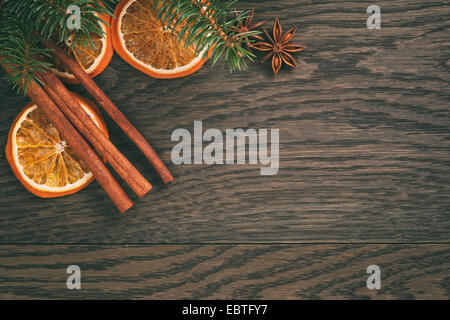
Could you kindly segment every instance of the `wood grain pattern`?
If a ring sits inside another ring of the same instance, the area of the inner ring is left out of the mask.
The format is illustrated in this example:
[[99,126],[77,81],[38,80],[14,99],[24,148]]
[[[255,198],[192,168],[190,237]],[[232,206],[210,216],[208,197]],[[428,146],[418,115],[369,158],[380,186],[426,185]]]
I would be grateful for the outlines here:
[[[177,178],[173,184],[164,186],[146,160],[115,125],[109,122],[113,141],[156,187],[127,216],[118,215],[98,185],[94,184],[75,196],[56,200],[39,200],[25,191],[13,176],[5,160],[0,161],[0,243],[44,242],[112,243],[119,242],[269,242],[273,241],[400,242],[447,242],[450,229],[449,218],[450,200],[449,88],[448,20],[450,8],[444,1],[385,1],[382,6],[382,30],[368,30],[366,25],[368,1],[265,1],[243,2],[242,7],[256,7],[257,19],[271,20],[277,14],[285,28],[296,24],[300,28],[294,40],[308,46],[308,50],[298,55],[299,71],[284,69],[278,77],[272,76],[269,65],[251,64],[248,72],[229,74],[207,65],[191,77],[173,80],[155,80],[132,68],[116,55],[107,70],[96,81],[151,142]],[[172,165],[170,158],[171,150],[176,143],[169,140],[175,128],[193,129],[193,120],[203,120],[204,128],[280,128],[280,170],[277,176],[260,176],[257,165]],[[15,96],[2,81],[0,93],[2,103],[0,133],[3,149],[10,123],[28,99]]]
[[[154,185],[154,189],[126,215],[119,215],[98,185],[94,183],[77,195],[55,200],[40,200],[28,193],[13,176],[2,152],[0,156],[0,297],[155,298],[448,298],[450,294],[448,272],[450,218],[450,117],[449,106],[450,54],[448,36],[449,4],[444,1],[393,0],[378,3],[382,12],[382,30],[367,30],[365,9],[375,1],[262,0],[239,2],[243,7],[256,9],[256,20],[272,20],[277,15],[284,27],[300,26],[294,40],[309,47],[296,57],[300,67],[296,72],[284,67],[276,78],[272,75],[269,65],[250,64],[248,72],[228,74],[209,64],[187,79],[155,80],[132,68],[115,55],[108,69],[95,80],[151,143],[175,176],[173,184],[164,185],[145,159],[112,122],[108,123],[113,141]],[[194,120],[203,120],[203,128],[280,128],[280,170],[277,176],[260,176],[258,165],[173,165],[169,158],[175,143],[169,139],[176,128],[186,128],[192,132]],[[0,149],[4,149],[9,126],[28,99],[15,95],[2,80],[0,86]],[[66,266],[78,261],[82,266],[86,282],[81,292],[69,292],[64,286]],[[371,263],[380,264],[386,275],[384,289],[374,294],[365,288],[365,269]],[[88,96],[78,85],[73,90]],[[304,243],[300,245],[283,245],[279,243]],[[126,247],[127,243],[147,245]]]
[[[0,247],[0,298],[61,298],[84,299],[122,298],[133,299],[391,299],[448,299],[450,290],[450,249],[445,245],[205,245],[106,246],[4,246]],[[66,289],[67,266],[77,264],[81,270],[81,290],[70,290]],[[381,268],[381,290],[367,290],[367,267],[374,264]]]

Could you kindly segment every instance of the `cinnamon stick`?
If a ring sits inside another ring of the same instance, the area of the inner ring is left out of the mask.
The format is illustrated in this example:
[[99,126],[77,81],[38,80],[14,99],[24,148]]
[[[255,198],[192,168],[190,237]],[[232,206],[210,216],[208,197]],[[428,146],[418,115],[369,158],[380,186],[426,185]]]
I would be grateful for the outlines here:
[[[93,174],[99,183],[111,199],[121,213],[125,212],[133,206],[133,203],[106,167],[102,161],[89,145],[73,126],[43,89],[34,83],[31,83],[27,88],[27,94],[34,103],[40,107],[62,136],[72,148],[79,158],[84,162],[86,166]],[[10,73],[10,70],[3,66],[6,72]]]
[[163,181],[167,183],[173,180],[173,177],[167,168],[151,146],[142,135],[129,121],[118,108],[106,95],[90,77],[73,57],[69,56],[60,48],[50,41],[46,40],[42,40],[45,46],[53,50],[58,57],[68,68],[75,77],[78,78],[85,88],[104,109],[126,134],[137,146],[150,162],[158,173]]
[[94,147],[110,164],[114,169],[125,181],[138,196],[142,197],[151,190],[152,186],[126,158],[111,142],[98,127],[75,98],[59,79],[52,71],[40,73],[38,76],[45,85],[44,88],[52,99],[75,126]]

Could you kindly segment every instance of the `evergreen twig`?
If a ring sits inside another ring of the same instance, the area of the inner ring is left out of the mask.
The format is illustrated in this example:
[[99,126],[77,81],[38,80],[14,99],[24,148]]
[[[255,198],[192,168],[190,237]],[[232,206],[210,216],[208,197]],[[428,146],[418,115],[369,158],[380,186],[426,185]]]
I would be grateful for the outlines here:
[[[86,47],[88,43],[94,47],[91,34],[102,35],[103,30],[98,22],[105,22],[95,14],[100,13],[113,16],[111,6],[119,0],[0,0],[0,65],[6,66],[13,71],[4,77],[16,88],[23,86],[25,92],[31,81],[39,85],[40,81],[32,74],[51,67],[51,63],[42,61],[42,56],[49,54],[48,49],[43,48],[40,44],[41,39],[51,40],[58,44],[65,43],[70,39],[72,44],[72,48]],[[249,41],[248,36],[259,34],[258,30],[240,33],[237,27],[239,23],[248,17],[249,11],[238,11],[231,8],[236,0],[227,1],[217,0],[154,0],[158,16],[164,23],[173,29],[178,26],[182,28],[177,36],[187,46],[194,46],[198,55],[202,51],[205,57],[209,54],[213,64],[220,60],[229,65],[230,71],[237,69],[242,70],[246,68],[246,60],[253,60],[254,55],[243,46]],[[67,21],[69,16],[67,9],[69,5],[76,5],[81,9],[81,29],[68,30]]]
[[197,53],[203,52],[204,56],[210,55],[213,65],[222,58],[224,63],[228,63],[231,72],[236,69],[243,70],[246,68],[246,59],[253,60],[254,56],[251,52],[244,47],[245,43],[252,41],[247,37],[261,33],[258,31],[239,33],[237,25],[249,16],[250,12],[246,10],[239,10],[231,9],[237,0],[226,1],[220,0],[155,0],[154,4],[158,12],[157,17],[173,30],[178,26],[183,26],[177,36],[178,41],[184,41],[185,46],[195,46]]
[[47,55],[49,50],[40,46],[40,37],[35,35],[29,24],[26,23],[22,20],[15,17],[3,17],[0,26],[0,64],[7,67],[11,72],[4,77],[11,84],[13,88],[20,92],[22,86],[25,94],[27,89],[32,81],[40,85],[40,81],[33,74],[49,67],[49,63],[43,61],[36,57]]
[[[32,74],[53,65],[42,60],[42,55],[48,54],[48,49],[43,48],[40,44],[40,39],[50,39],[58,44],[65,43],[70,39],[72,44],[72,48],[86,47],[89,42],[94,47],[91,34],[103,35],[103,30],[98,22],[104,22],[96,13],[112,15],[112,11],[105,1],[94,0],[3,0],[0,4],[0,47],[1,65],[5,65],[13,71],[5,76],[7,81],[17,88],[23,84],[25,94],[31,80],[39,85],[40,81]],[[81,14],[80,21],[80,29],[70,30],[67,26],[68,17],[67,8],[71,5],[79,6]]]

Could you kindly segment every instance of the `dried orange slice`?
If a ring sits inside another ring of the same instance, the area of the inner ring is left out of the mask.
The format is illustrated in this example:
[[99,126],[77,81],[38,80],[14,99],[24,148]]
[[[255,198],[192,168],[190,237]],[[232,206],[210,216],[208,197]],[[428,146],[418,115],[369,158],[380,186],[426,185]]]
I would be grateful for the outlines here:
[[155,78],[176,78],[189,75],[200,69],[204,63],[203,53],[196,55],[194,47],[185,47],[184,43],[177,41],[176,37],[183,27],[182,24],[177,25],[172,32],[171,26],[164,25],[161,21],[156,18],[153,0],[123,0],[117,5],[114,14],[118,19],[113,19],[111,26],[112,30],[112,39],[114,48],[119,55],[128,63],[139,70]]
[[[101,37],[96,34],[91,34],[92,41],[94,45],[93,47],[88,41],[85,46],[81,45],[72,51],[70,41],[66,44],[61,44],[70,55],[74,56],[85,71],[93,78],[103,72],[109,64],[112,58],[114,52],[112,43],[110,27],[100,22],[100,24],[104,32],[104,36]],[[54,55],[52,55],[52,61],[55,65],[54,72],[65,82],[71,84],[76,84],[81,83],[74,75],[70,73],[66,66]],[[110,25],[111,19],[110,15],[100,15],[101,19]]]
[[[87,170],[85,166],[73,152],[70,146],[62,139],[57,131],[37,105],[29,103],[15,120],[10,130],[6,147],[6,156],[11,167],[18,180],[32,193],[43,198],[60,197],[75,193],[89,184],[94,178],[93,174]],[[75,97],[107,137],[108,132],[104,121],[95,105],[81,96],[74,94]]]

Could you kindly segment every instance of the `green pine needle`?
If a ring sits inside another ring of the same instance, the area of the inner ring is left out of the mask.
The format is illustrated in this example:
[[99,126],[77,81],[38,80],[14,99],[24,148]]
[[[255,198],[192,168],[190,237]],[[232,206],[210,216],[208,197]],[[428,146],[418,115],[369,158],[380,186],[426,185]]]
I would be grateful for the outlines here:
[[[112,8],[119,0],[0,0],[0,65],[5,66],[11,71],[5,78],[17,89],[23,88],[25,93],[28,86],[33,82],[40,85],[40,81],[33,74],[53,66],[52,63],[43,61],[42,57],[49,55],[50,51],[41,45],[41,39],[51,40],[59,44],[66,43],[71,40],[72,48],[94,46],[91,34],[103,35],[103,30],[98,22],[104,22],[95,13],[107,14],[113,17]],[[173,30],[179,25],[183,26],[177,37],[184,42],[186,46],[193,46],[198,54],[202,53],[206,57],[209,53],[213,64],[221,60],[229,66],[230,72],[237,69],[243,71],[246,67],[246,61],[253,59],[254,55],[243,46],[250,41],[247,37],[260,33],[256,31],[240,33],[237,28],[238,24],[248,17],[249,11],[237,11],[231,8],[236,1],[207,0],[208,6],[204,5],[205,1],[191,0],[154,0],[155,4],[158,8],[158,17]],[[67,26],[67,20],[69,16],[66,9],[71,5],[77,5],[81,12],[80,22],[81,29],[69,30]]]
[[20,19],[9,17],[4,17],[0,24],[0,45],[1,65],[7,67],[11,72],[5,76],[7,81],[19,92],[22,86],[25,94],[30,82],[40,83],[33,73],[41,71],[51,65],[36,58],[47,55],[49,50],[40,46],[40,38],[34,34],[29,24]]
[[[25,93],[28,86],[33,82],[39,85],[40,81],[32,74],[51,67],[51,63],[42,61],[42,57],[49,54],[49,50],[41,46],[40,39],[46,39],[51,40],[58,44],[65,43],[70,39],[72,43],[72,48],[87,47],[88,43],[94,47],[91,35],[103,36],[103,30],[98,22],[104,22],[96,13],[105,14],[112,16],[112,10],[110,5],[118,1],[79,0],[2,0],[0,4],[0,47],[1,65],[6,66],[12,71],[6,75],[6,80],[16,88],[23,87]],[[80,23],[81,29],[68,30],[67,23],[69,16],[67,9],[71,4],[79,7],[81,12]]]
[[228,64],[230,71],[246,69],[246,60],[253,61],[254,55],[244,47],[244,43],[253,41],[246,37],[259,34],[259,31],[252,31],[243,33],[239,33],[237,27],[241,21],[245,20],[249,16],[249,11],[238,11],[231,8],[237,1],[209,0],[205,1],[197,0],[155,0],[154,7],[157,11],[157,16],[165,25],[170,26],[173,31],[178,25],[183,25],[177,36],[178,41],[184,41],[185,46],[193,46],[198,54],[202,52],[205,57],[210,54],[211,60],[213,65],[222,60],[224,64]]

